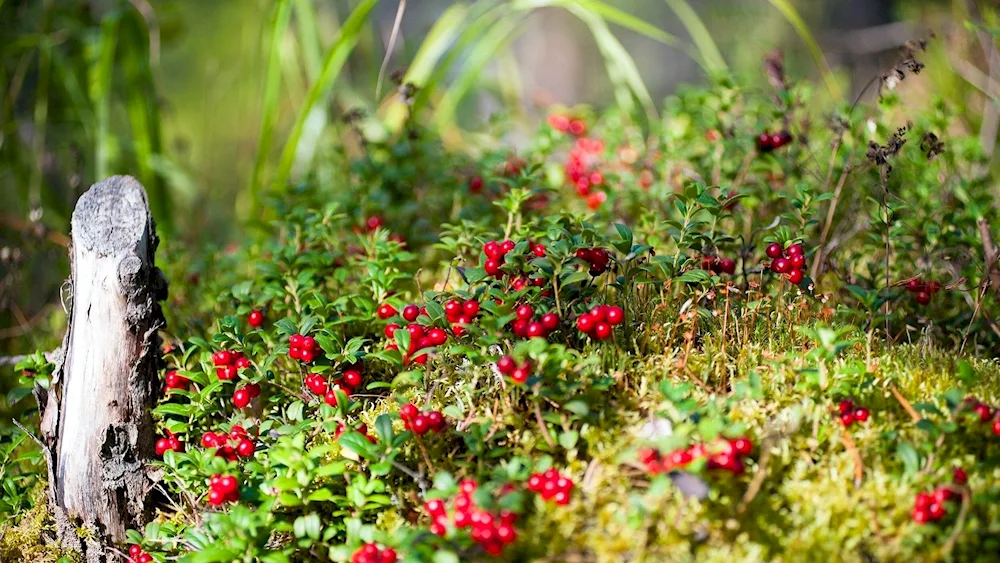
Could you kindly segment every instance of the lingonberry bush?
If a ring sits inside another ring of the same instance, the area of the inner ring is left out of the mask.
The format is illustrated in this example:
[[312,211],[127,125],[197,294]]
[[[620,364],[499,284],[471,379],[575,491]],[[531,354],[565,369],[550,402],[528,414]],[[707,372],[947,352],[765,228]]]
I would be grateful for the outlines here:
[[[932,556],[969,560],[1000,551],[1000,365],[985,358],[1000,350],[991,228],[1000,225],[1000,214],[976,139],[957,134],[948,105],[938,99],[914,110],[885,88],[873,105],[829,105],[808,83],[788,83],[767,93],[724,82],[668,98],[658,122],[641,125],[624,112],[555,108],[528,144],[470,155],[449,152],[414,114],[404,135],[387,140],[366,139],[341,178],[313,180],[272,198],[270,225],[225,251],[171,248],[161,261],[172,279],[162,396],[156,409],[159,513],[121,549],[123,560],[212,562],[532,560],[912,560]],[[41,457],[23,439],[0,449],[0,510],[14,518],[0,544],[8,555],[23,549],[40,521],[29,492],[42,478]],[[45,384],[49,367],[41,353],[22,363],[22,385]]]

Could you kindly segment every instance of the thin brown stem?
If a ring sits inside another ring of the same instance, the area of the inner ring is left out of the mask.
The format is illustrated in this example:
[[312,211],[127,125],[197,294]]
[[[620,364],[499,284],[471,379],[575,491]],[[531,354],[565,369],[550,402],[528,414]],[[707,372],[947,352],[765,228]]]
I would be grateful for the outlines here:
[[554,450],[556,445],[547,427],[547,425],[543,418],[539,401],[533,401],[534,411],[536,421],[545,440],[549,447]]

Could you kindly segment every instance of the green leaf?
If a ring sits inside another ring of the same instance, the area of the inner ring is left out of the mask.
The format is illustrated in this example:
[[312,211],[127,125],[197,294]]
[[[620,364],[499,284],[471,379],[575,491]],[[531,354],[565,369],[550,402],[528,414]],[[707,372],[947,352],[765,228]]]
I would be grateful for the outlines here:
[[381,441],[386,444],[391,443],[393,434],[391,417],[387,414],[382,414],[377,417],[375,424],[377,432]]
[[322,528],[322,524],[320,518],[317,514],[310,514],[296,519],[293,526],[293,531],[296,536],[300,538],[308,537],[315,540],[319,539]]
[[919,469],[920,461],[920,457],[916,449],[910,444],[906,442],[897,443],[896,454],[899,459],[903,463],[906,475],[914,475]]
[[574,431],[567,431],[560,434],[558,441],[561,446],[566,449],[570,449],[574,448],[578,441],[579,437],[578,432]]
[[563,408],[581,416],[586,416],[589,412],[589,407],[585,401],[581,399],[576,399],[568,402],[563,405]]

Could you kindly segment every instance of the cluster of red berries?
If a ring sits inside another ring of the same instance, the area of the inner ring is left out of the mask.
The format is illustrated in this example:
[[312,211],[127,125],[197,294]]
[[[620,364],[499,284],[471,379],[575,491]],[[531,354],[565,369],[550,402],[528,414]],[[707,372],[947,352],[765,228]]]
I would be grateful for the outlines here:
[[202,435],[201,445],[206,448],[216,448],[216,455],[230,461],[235,461],[239,458],[250,458],[256,450],[256,446],[242,426],[234,425],[228,433],[222,432],[207,432]]
[[239,370],[249,368],[251,364],[249,360],[240,352],[234,352],[227,350],[221,350],[214,353],[212,357],[213,363],[216,367],[216,374],[219,380],[231,380],[235,378]]
[[736,438],[738,439],[720,440],[710,447],[703,444],[695,444],[688,447],[675,450],[666,455],[662,455],[660,451],[654,448],[642,448],[639,452],[639,460],[651,474],[665,473],[677,469],[681,469],[698,459],[707,458],[707,468],[730,471],[734,474],[740,474],[744,471],[743,459],[751,454],[753,447],[752,441],[747,438]]
[[589,273],[595,277],[604,273],[608,268],[610,258],[608,253],[604,249],[598,248],[582,248],[577,250],[575,254],[576,258],[580,259],[590,264]]
[[461,530],[471,528],[470,537],[489,554],[495,556],[501,554],[505,545],[512,543],[516,540],[517,534],[514,528],[518,514],[504,509],[496,513],[477,507],[473,497],[478,486],[476,482],[470,479],[464,479],[459,485],[459,491],[453,498],[446,501],[436,499],[425,502],[424,508],[433,520],[429,530],[434,534],[443,537],[447,535],[451,527]]
[[289,348],[288,355],[290,358],[299,360],[303,363],[309,364],[314,360],[317,349],[317,344],[315,340],[312,336],[305,336],[301,334],[294,334],[289,337]]
[[166,392],[175,389],[186,390],[190,380],[183,376],[172,370],[167,372],[164,377],[164,391]]
[[349,396],[363,383],[363,368],[362,364],[353,364],[344,370],[343,375],[330,384],[325,377],[317,373],[311,373],[305,376],[304,382],[307,388],[313,393],[318,396],[322,396],[327,404],[331,406],[337,406],[336,390],[340,390]]
[[574,117],[568,116],[564,114],[555,113],[548,116],[547,121],[550,126],[557,131],[564,133],[569,133],[578,137],[585,134],[587,130],[586,123],[581,119]]
[[858,407],[853,400],[843,400],[838,403],[838,411],[840,420],[845,427],[850,427],[854,422],[863,423],[867,422],[870,416],[870,412],[868,408],[864,407]]
[[[413,354],[419,350],[433,346],[438,346],[444,344],[448,337],[446,332],[440,328],[428,328],[414,323],[409,325],[404,329],[410,334],[409,346],[403,357],[404,364],[409,364],[411,360],[419,365],[424,365],[428,359],[427,355],[423,354],[413,357]],[[396,331],[402,328],[396,324],[389,324],[384,331],[387,338],[394,339]],[[398,344],[394,341],[390,341],[387,345],[387,349],[398,350]]]
[[173,433],[168,430],[166,438],[165,436],[157,440],[155,444],[155,451],[157,456],[162,457],[166,451],[170,451],[181,452],[185,451],[184,445]]
[[395,563],[397,560],[397,555],[394,549],[388,547],[380,549],[377,544],[371,543],[367,543],[354,552],[351,558],[351,563]]
[[544,500],[555,503],[559,505],[565,505],[569,503],[574,484],[570,479],[564,476],[557,469],[551,468],[544,472],[532,474],[528,481],[528,489],[531,491],[541,495]]
[[213,506],[219,506],[227,502],[234,502],[238,500],[240,496],[239,483],[236,478],[230,475],[214,474],[209,481],[210,489],[208,495],[208,502]]
[[759,152],[766,153],[780,148],[793,141],[793,136],[787,130],[783,130],[777,133],[769,133],[765,132],[760,134],[757,139],[757,147]]
[[525,383],[531,374],[531,367],[529,362],[524,362],[519,365],[512,356],[506,355],[498,360],[495,365],[498,371],[502,374],[509,376],[515,383],[520,384]]
[[772,259],[771,270],[778,274],[785,274],[788,280],[793,284],[797,285],[801,283],[804,277],[803,270],[806,264],[803,248],[801,244],[794,244],[785,249],[780,243],[771,243],[766,248],[766,255]]
[[1000,436],[1000,410],[994,410],[991,406],[981,402],[972,397],[966,397],[965,403],[972,406],[973,411],[981,423],[988,423],[992,420],[992,430],[994,434]]
[[906,284],[907,291],[914,294],[914,298],[917,303],[921,305],[927,305],[930,301],[932,296],[938,292],[941,288],[940,282],[936,281],[925,282],[919,277],[908,280]]
[[947,502],[956,500],[959,495],[950,485],[946,485],[929,492],[921,492],[916,496],[911,514],[913,521],[919,524],[940,521],[947,513]]
[[262,311],[258,310],[252,310],[248,315],[248,324],[253,328],[259,328],[263,325],[264,321],[264,316]]
[[499,278],[503,277],[504,273],[501,269],[504,263],[506,255],[515,248],[516,244],[514,241],[508,239],[501,242],[494,241],[490,241],[484,244],[483,250],[486,256],[486,259],[483,265],[487,275]]
[[[353,430],[361,434],[371,443],[376,443],[376,438],[368,433],[368,426],[362,422],[358,427]],[[335,429],[335,439],[339,439],[342,434],[347,431],[347,427],[343,423],[338,423]]]
[[612,336],[612,327],[622,323],[624,320],[624,312],[619,306],[597,305],[588,312],[580,315],[577,319],[576,325],[578,330],[597,340],[603,340]]
[[716,255],[706,255],[702,257],[702,269],[718,273],[723,273],[731,275],[735,273],[736,267],[736,262],[730,258],[723,258]]
[[422,412],[413,403],[407,403],[400,408],[399,415],[403,422],[406,430],[411,431],[418,435],[423,435],[431,431],[438,433],[444,430],[447,426],[445,418],[441,412],[434,410]]
[[129,547],[129,556],[126,563],[152,563],[154,560],[151,555],[143,551],[141,547],[137,544],[134,544]]
[[244,408],[249,405],[252,400],[260,395],[261,388],[259,384],[254,383],[250,383],[235,390],[232,397],[232,402],[235,407],[240,408]]
[[513,322],[511,326],[513,333],[520,338],[547,338],[550,332],[558,329],[560,322],[559,316],[555,313],[549,312],[542,315],[536,319],[534,308],[528,304],[522,304],[516,308],[515,313],[517,318]]
[[[457,336],[463,335],[465,330],[463,325],[469,325],[473,323],[480,310],[480,303],[474,299],[463,301],[452,299],[445,302],[443,308],[448,322],[451,323],[453,333]],[[442,341],[433,345],[439,345],[445,343]],[[439,334],[434,340],[440,340]]]
[[605,146],[602,140],[585,137],[580,137],[570,151],[564,168],[567,181],[572,184],[579,196],[586,198],[588,207],[596,210],[608,199],[605,191],[599,189],[605,182],[604,176],[599,170],[601,159]]

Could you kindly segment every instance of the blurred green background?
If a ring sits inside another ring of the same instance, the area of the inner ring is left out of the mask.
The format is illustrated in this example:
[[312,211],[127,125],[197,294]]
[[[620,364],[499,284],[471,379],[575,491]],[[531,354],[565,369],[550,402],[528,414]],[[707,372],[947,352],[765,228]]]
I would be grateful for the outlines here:
[[397,77],[421,86],[415,102],[431,108],[429,123],[468,151],[489,140],[467,134],[498,114],[510,122],[509,143],[519,142],[518,131],[536,124],[549,104],[633,104],[648,111],[680,85],[730,77],[742,83],[763,85],[762,59],[775,48],[783,50],[789,76],[813,78],[832,96],[852,101],[878,73],[891,67],[903,42],[935,33],[924,74],[908,83],[908,93],[941,93],[965,109],[961,128],[979,134],[990,155],[997,136],[996,102],[998,62],[992,34],[997,28],[997,2],[898,0],[551,0],[452,2],[439,1],[301,0],[160,1],[156,0],[0,0],[0,355],[6,358],[53,344],[64,322],[61,289],[68,272],[67,250],[69,217],[75,200],[94,180],[122,172],[138,176],[147,188],[163,239],[193,249],[232,242],[264,215],[260,194],[307,178],[333,189],[351,154],[343,118],[352,109],[365,112],[365,132],[376,137],[396,132],[404,114]]

